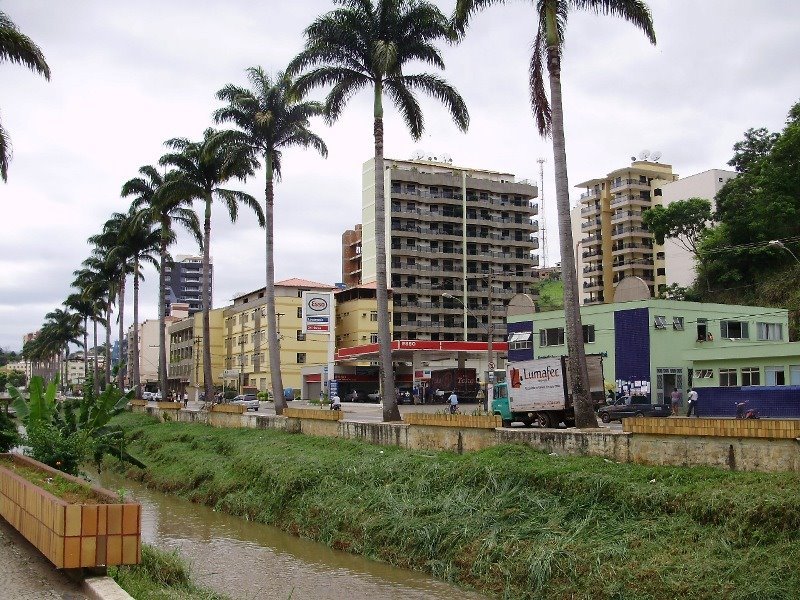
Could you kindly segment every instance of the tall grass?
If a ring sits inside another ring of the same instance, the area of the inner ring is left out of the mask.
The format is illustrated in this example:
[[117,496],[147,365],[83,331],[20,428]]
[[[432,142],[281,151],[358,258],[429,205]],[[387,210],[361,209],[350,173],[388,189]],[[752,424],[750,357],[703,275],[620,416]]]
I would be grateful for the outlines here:
[[165,552],[147,544],[142,544],[141,557],[143,561],[138,565],[113,567],[109,568],[109,573],[122,588],[137,600],[227,600],[223,596],[197,586],[192,583],[188,564],[175,552]]
[[294,435],[270,430],[220,429],[181,423],[158,424],[147,416],[130,414],[117,418],[131,437],[130,451],[150,466],[146,470],[130,469],[127,474],[152,486],[254,521],[267,523],[340,549],[414,569],[502,598],[800,598],[800,477],[795,474],[734,473],[710,468],[675,468],[617,464],[603,459],[554,457],[520,446],[501,446],[469,454],[417,452],[350,441]]

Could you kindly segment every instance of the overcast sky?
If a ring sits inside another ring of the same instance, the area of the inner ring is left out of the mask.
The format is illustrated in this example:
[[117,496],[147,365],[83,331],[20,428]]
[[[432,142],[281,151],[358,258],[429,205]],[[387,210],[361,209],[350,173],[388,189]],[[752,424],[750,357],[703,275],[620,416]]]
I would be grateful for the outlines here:
[[[119,197],[121,184],[164,154],[163,141],[173,137],[199,138],[219,104],[213,94],[227,83],[246,84],[244,69],[257,64],[272,72],[283,68],[302,47],[302,30],[318,15],[332,8],[330,0],[136,0],[0,0],[0,9],[42,48],[53,73],[50,82],[16,65],[0,63],[0,115],[14,149],[8,184],[0,184],[0,348],[20,350],[22,334],[38,329],[46,313],[59,306],[70,292],[72,273],[91,252],[85,239],[98,232],[112,212],[126,210],[129,202]],[[651,5],[659,44],[652,47],[632,25],[606,17],[571,14],[562,69],[569,174],[572,185],[622,166],[643,149],[658,150],[682,177],[727,164],[732,146],[750,126],[780,130],[790,106],[800,98],[800,3],[793,0],[652,0]],[[537,157],[545,157],[544,205],[549,235],[549,264],[557,260],[551,146],[534,132],[528,103],[527,68],[535,21],[530,0],[499,5],[476,16],[463,44],[445,48],[446,78],[462,92],[472,116],[468,134],[460,133],[439,104],[422,99],[427,125],[422,141],[412,140],[394,109],[386,110],[386,156],[408,159],[415,150],[449,154],[457,165],[511,172],[538,181]],[[361,164],[373,154],[371,99],[367,93],[355,98],[336,125],[313,124],[330,149],[327,161],[311,152],[286,152],[283,179],[276,187],[276,279],[299,277],[331,284],[341,279],[341,233],[360,221]],[[224,306],[235,293],[258,288],[264,280],[263,233],[252,214],[242,211],[235,226],[229,223],[221,205],[213,206],[214,307]],[[141,318],[157,318],[157,274],[149,269],[142,292]],[[263,200],[263,172],[239,186]],[[198,252],[188,236],[183,233],[172,254]],[[455,0],[436,2],[449,15]]]

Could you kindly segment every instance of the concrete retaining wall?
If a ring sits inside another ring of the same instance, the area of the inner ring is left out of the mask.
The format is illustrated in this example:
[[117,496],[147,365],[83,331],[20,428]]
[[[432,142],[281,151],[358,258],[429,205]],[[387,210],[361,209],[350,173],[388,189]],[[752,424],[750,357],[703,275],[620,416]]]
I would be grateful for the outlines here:
[[[702,435],[666,435],[659,432],[623,432],[604,429],[593,430],[506,428],[488,429],[418,425],[402,423],[368,423],[288,417],[284,416],[216,413],[132,406],[134,412],[146,412],[163,420],[166,412],[167,418],[182,422],[203,423],[218,427],[242,427],[280,430],[292,433],[360,440],[373,444],[419,450],[474,451],[501,444],[520,443],[539,450],[564,456],[597,456],[615,461],[657,465],[694,466],[711,466],[734,470],[767,472],[800,471],[800,441],[796,439],[767,439],[756,437],[738,437],[710,435],[706,429]],[[648,419],[635,419],[643,427]],[[728,426],[745,427],[750,424]],[[668,419],[656,419],[662,423]]]

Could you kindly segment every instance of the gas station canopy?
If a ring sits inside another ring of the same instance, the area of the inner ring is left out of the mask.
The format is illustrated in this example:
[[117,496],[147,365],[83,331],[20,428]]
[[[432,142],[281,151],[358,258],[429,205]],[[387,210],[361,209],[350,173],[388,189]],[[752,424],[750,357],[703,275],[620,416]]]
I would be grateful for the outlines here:
[[[426,360],[433,360],[453,358],[456,354],[466,354],[466,358],[482,358],[486,356],[488,349],[488,343],[476,341],[440,341],[418,340],[394,340],[391,345],[392,361],[397,362],[412,362],[414,355],[423,354]],[[379,359],[379,344],[375,343],[352,347],[342,348],[335,352],[335,362],[350,361],[375,361]],[[508,349],[508,343],[495,341],[491,344],[493,352],[506,353]]]

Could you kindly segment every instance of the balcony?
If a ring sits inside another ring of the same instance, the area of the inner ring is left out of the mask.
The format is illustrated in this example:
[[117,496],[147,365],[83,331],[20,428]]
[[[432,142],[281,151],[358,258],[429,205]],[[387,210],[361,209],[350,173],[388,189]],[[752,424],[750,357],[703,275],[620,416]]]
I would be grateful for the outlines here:
[[652,269],[654,262],[652,258],[628,258],[630,259],[615,261],[612,265],[614,271],[616,272],[624,270],[639,269]]
[[601,219],[597,218],[595,219],[589,220],[581,224],[581,229],[584,231],[592,230],[601,226]]
[[600,205],[591,205],[581,209],[580,213],[582,217],[583,216],[598,214],[600,211]]
[[651,206],[651,199],[635,195],[623,194],[612,199],[610,203],[610,207],[620,207],[629,204],[636,206],[647,207]]
[[585,192],[581,193],[580,198],[581,202],[597,199],[600,197],[600,190],[588,190]]
[[625,226],[621,227],[617,226],[612,232],[612,239],[619,239],[623,237],[629,236],[652,237],[652,234],[645,228],[638,226]]
[[642,212],[638,211],[627,211],[623,210],[612,215],[611,221],[612,223],[628,221],[630,220],[641,221],[642,219]]

